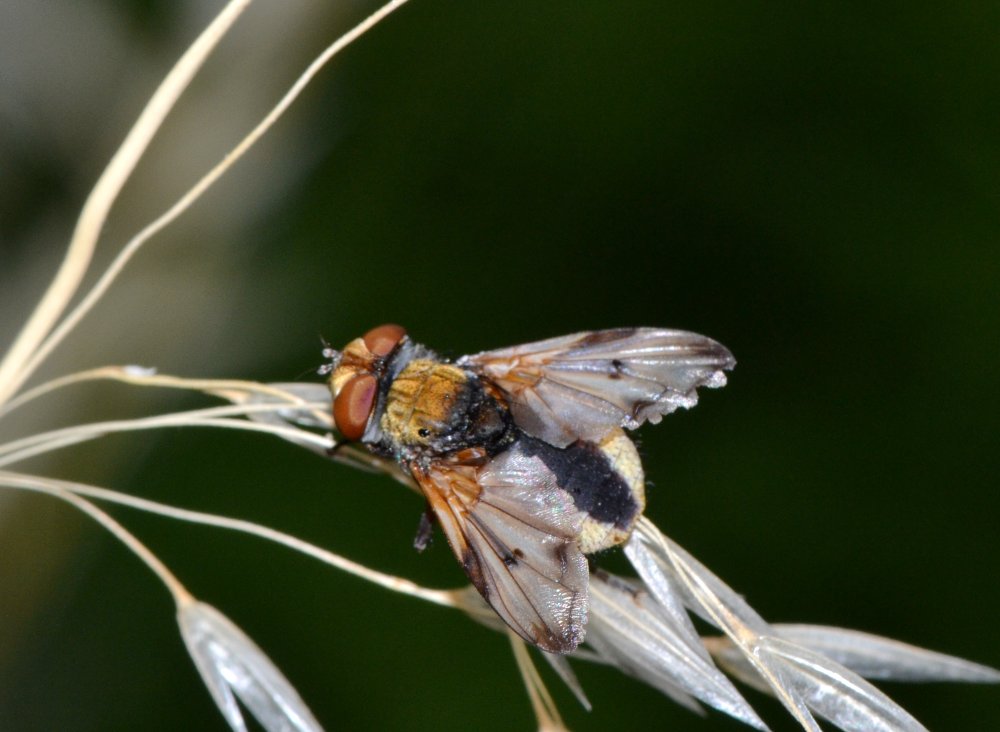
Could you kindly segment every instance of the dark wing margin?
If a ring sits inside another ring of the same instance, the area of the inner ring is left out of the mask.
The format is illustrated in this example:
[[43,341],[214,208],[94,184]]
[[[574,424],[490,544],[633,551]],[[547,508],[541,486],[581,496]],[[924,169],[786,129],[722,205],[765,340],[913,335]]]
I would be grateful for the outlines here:
[[506,451],[481,467],[440,462],[425,468],[413,465],[412,472],[437,518],[452,549],[474,586],[502,620],[520,636],[543,650],[555,653],[570,653],[583,640],[588,610],[588,565],[576,542],[583,516],[574,506],[571,498],[557,487],[555,478],[540,459]]
[[644,422],[658,423],[662,416],[680,408],[692,408],[697,402],[697,387],[718,388],[726,383],[725,371],[735,367],[735,359],[725,347],[708,337],[685,331],[650,328],[625,328],[581,333],[463,357],[456,363],[481,373],[509,395],[514,420],[526,433],[561,448],[579,439],[599,442],[613,428],[635,429]]

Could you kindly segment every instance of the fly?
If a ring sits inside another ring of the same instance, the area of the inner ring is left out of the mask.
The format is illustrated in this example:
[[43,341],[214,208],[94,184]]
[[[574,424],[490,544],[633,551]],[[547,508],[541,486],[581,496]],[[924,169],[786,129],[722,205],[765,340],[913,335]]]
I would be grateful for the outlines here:
[[[376,457],[393,461],[415,481],[469,579],[505,623],[527,641],[548,652],[569,653],[583,640],[587,621],[589,572],[586,556],[625,542],[645,507],[645,479],[639,454],[626,431],[697,403],[697,387],[721,388],[735,362],[729,350],[707,337],[684,331],[650,328],[628,328],[587,332],[447,360],[411,340],[401,326],[388,324],[375,328],[338,351],[329,350],[334,423],[345,440],[361,443]],[[429,526],[425,519],[418,534],[418,547],[427,541]]]

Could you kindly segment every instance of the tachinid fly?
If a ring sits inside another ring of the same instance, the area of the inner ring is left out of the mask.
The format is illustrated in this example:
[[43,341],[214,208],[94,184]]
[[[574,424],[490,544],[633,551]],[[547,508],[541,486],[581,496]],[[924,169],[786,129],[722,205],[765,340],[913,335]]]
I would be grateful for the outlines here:
[[[645,508],[644,474],[637,450],[625,431],[697,402],[697,387],[720,387],[735,361],[727,349],[709,338],[689,332],[650,328],[628,328],[580,333],[446,361],[410,339],[399,325],[382,325],[347,344],[342,351],[328,350],[334,421],[344,440],[362,443],[375,457],[394,462],[416,482],[471,582],[508,626],[529,642],[549,652],[569,653],[583,640],[587,618],[589,573],[586,555],[623,543]],[[417,544],[427,543],[423,531]]]

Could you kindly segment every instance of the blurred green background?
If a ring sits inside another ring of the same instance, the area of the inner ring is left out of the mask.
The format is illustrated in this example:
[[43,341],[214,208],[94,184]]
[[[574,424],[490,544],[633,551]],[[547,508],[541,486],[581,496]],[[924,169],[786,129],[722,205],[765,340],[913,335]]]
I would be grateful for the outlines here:
[[[638,435],[650,482],[648,516],[773,620],[856,627],[1000,667],[998,499],[1000,147],[1000,6],[988,4],[611,2],[475,3],[414,0],[325,71],[274,134],[181,221],[169,244],[157,241],[92,319],[115,326],[70,340],[51,373],[109,362],[138,362],[179,374],[278,381],[316,379],[321,336],[339,345],[382,321],[403,322],[415,338],[451,356],[581,330],[626,325],[658,325],[699,331],[725,343],[740,361],[726,388]],[[534,722],[505,640],[452,612],[388,593],[256,540],[116,509],[199,596],[223,610],[269,652],[329,729],[529,730]],[[63,506],[32,497],[6,509],[0,568],[0,728],[7,730],[224,729],[177,636],[168,598],[144,567],[104,533]],[[31,71],[4,66],[0,267],[5,342],[36,299],[70,232],[73,213],[159,78],[219,4],[121,0],[67,4],[22,1],[0,9],[4,54]],[[434,586],[454,586],[463,579],[441,536],[424,556],[410,548],[422,503],[389,480],[353,472],[271,439],[243,434],[181,430],[118,437],[69,451],[45,470],[190,507],[264,521],[379,568]],[[253,124],[317,51],[375,5],[260,1],[191,94],[203,104],[168,131],[113,218],[99,263],[133,230],[180,195],[185,182],[156,187],[193,159],[187,185]],[[741,729],[716,712],[702,720],[617,671],[580,664],[575,667],[595,709],[588,714],[548,675],[567,724],[576,730]],[[1000,687],[895,685],[882,687],[932,730],[994,729],[1000,726]],[[204,405],[195,397],[156,402],[125,388],[102,387],[72,417]],[[777,704],[749,690],[748,698],[775,730],[794,729]],[[234,222],[227,239],[209,227],[223,214]],[[624,572],[620,556],[601,561]]]

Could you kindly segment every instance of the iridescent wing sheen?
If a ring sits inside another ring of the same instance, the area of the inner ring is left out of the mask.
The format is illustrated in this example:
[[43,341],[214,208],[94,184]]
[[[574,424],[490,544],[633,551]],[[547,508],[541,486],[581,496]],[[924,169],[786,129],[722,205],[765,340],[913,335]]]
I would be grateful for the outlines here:
[[724,371],[735,367],[735,359],[725,347],[711,339],[691,332],[650,328],[628,328],[581,333],[463,357],[456,364],[476,371],[489,379],[508,395],[514,420],[526,433],[561,448],[579,439],[599,441],[614,427],[633,429],[646,421],[654,423],[679,407],[692,408],[697,402],[697,387],[717,388],[727,383]]
[[559,489],[554,476],[540,460],[511,449],[488,461],[478,450],[478,460],[460,456],[423,467],[415,463],[409,467],[444,532],[451,547],[473,585],[504,622],[528,642],[552,653],[570,653],[583,640],[588,608],[588,565],[576,542],[583,516],[575,507],[570,496]]

